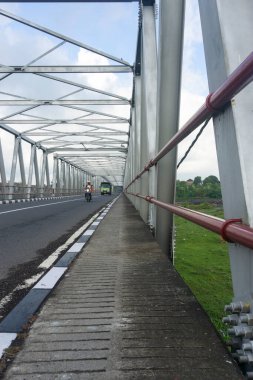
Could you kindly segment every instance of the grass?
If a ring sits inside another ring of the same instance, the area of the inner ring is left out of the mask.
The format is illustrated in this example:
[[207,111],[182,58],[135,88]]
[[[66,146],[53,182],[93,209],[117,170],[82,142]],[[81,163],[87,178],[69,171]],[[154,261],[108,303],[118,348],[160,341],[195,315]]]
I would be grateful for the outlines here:
[[[218,235],[190,222],[176,216],[175,222],[176,226],[176,246],[175,265],[177,270],[191,289],[198,300],[209,316],[212,322],[225,341],[227,338],[227,327],[221,322],[224,315],[224,305],[230,303],[233,297],[229,260],[227,244]],[[207,204],[187,207],[212,215],[223,218],[223,213],[220,208]]]

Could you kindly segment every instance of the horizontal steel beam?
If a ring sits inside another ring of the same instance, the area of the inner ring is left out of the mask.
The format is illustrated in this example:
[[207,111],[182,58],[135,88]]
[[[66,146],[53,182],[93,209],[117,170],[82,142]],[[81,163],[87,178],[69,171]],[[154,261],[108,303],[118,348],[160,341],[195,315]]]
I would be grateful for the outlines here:
[[63,132],[59,132],[49,131],[45,130],[45,132],[35,132],[23,133],[20,135],[25,136],[37,136],[46,137],[50,136],[65,137],[75,136],[79,137],[79,136],[100,137],[116,136],[120,136],[124,135],[126,136],[129,134],[126,132],[75,132],[71,132],[68,134]]
[[0,121],[1,123],[12,124],[46,124],[44,123],[53,124],[51,123],[58,124],[108,124],[129,123],[129,121],[125,119],[88,119],[68,120],[53,120],[45,119],[41,120],[35,119],[37,120],[25,119],[27,120],[21,119],[23,120],[13,119],[9,120],[7,119],[3,119],[1,120]]
[[40,105],[51,106],[49,105],[56,106],[69,106],[96,105],[130,105],[131,101],[126,100],[114,99],[92,99],[74,100],[76,99],[70,100],[18,100],[0,99],[0,106],[35,106]]
[[67,151],[72,152],[72,151],[77,152],[84,153],[82,152],[87,152],[92,151],[90,152],[98,151],[96,152],[110,151],[127,152],[127,149],[125,148],[91,148],[85,149],[65,147],[63,148],[47,149],[47,152]]
[[126,100],[114,99],[94,99],[72,100],[18,100],[9,100],[0,99],[0,106],[25,106],[30,105],[28,106],[45,105],[63,106],[70,105],[130,105],[131,101]]
[[[115,3],[120,3],[139,2],[139,0],[75,0],[75,3]],[[50,3],[53,1],[51,0],[26,0],[27,3],[38,3],[36,2],[43,3]],[[54,0],[54,3],[71,3],[74,1],[72,0]],[[8,0],[9,3],[17,2],[17,0]]]
[[115,65],[91,66],[69,65],[67,66],[10,66],[0,66],[0,73],[13,73],[17,74],[28,73],[128,73],[133,71],[132,67],[120,65]]
[[80,158],[78,157],[83,158],[85,157],[90,158],[99,158],[97,159],[104,158],[111,158],[116,159],[125,160],[126,156],[108,155],[101,155],[95,154],[93,155],[88,152],[86,153],[88,154],[80,154],[76,155],[72,153],[73,154],[65,154],[61,155],[61,154],[55,156],[61,158],[61,157]]

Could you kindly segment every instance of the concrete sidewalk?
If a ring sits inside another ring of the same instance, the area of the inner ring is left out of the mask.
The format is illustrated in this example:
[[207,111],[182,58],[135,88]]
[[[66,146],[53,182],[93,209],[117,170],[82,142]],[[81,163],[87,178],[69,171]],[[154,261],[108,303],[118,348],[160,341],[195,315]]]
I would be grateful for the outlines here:
[[122,195],[114,205],[99,226],[88,244],[46,302],[31,329],[23,347],[5,374],[4,379],[13,380],[24,380],[41,379],[45,380],[70,379],[108,380],[127,379],[187,380],[192,379],[218,380],[224,379],[235,380],[243,377],[227,352],[205,314],[183,281],[164,256],[149,231],[127,199]]

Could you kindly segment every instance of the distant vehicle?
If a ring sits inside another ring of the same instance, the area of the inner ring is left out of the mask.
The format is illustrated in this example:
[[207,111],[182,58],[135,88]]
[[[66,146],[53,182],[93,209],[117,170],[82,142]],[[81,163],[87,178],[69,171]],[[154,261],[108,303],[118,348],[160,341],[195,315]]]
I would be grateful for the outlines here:
[[108,182],[101,182],[100,189],[101,195],[107,194],[110,195],[112,194],[112,185]]

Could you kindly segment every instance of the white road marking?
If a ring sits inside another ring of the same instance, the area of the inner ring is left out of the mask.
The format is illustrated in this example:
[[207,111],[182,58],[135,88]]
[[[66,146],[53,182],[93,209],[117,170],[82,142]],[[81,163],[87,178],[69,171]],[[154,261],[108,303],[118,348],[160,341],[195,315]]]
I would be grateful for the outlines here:
[[99,222],[94,222],[93,221],[92,226],[97,226],[101,223]]
[[76,238],[80,236],[97,217],[100,214],[98,213],[97,213],[86,223],[73,234],[66,242],[66,243],[61,246],[44,261],[40,264],[38,268],[48,269],[57,259],[58,257],[64,249],[65,250],[71,244],[76,240]]
[[90,236],[96,231],[94,230],[88,230],[82,235],[85,236]]
[[[22,283],[16,286],[11,293],[10,293],[6,296],[0,300],[0,312],[2,311],[1,310],[6,304],[10,302],[14,295],[18,290],[28,288],[32,285],[41,277],[42,277],[46,269],[50,268],[58,258],[62,251],[67,249],[76,239],[78,237],[82,234],[82,232],[86,230],[93,221],[98,217],[99,213],[96,213],[93,217],[80,228],[61,246],[54,252],[45,260],[38,266],[38,269],[43,269],[43,271],[38,274],[31,277],[27,279]],[[1,319],[1,314],[0,316],[0,321]]]
[[75,200],[70,200],[59,202],[55,202],[47,204],[34,206],[21,208],[20,209],[16,209],[2,212],[0,212],[0,216],[2,214],[5,214],[15,212],[31,209],[36,208],[49,206],[59,204],[71,202],[78,201],[80,201],[80,199],[73,199]]
[[70,248],[67,252],[78,252],[82,249],[85,244],[84,242],[82,243],[76,243],[71,247]]
[[15,333],[0,333],[0,359],[3,354],[5,349],[7,349],[10,345],[12,341],[16,338],[17,334]]
[[[82,234],[95,219],[99,220],[103,219],[101,212],[105,210],[104,206],[100,211],[100,216],[98,217],[99,213],[96,214],[86,223],[69,238],[66,243],[61,246],[37,267],[45,270],[42,271],[42,272],[27,279],[22,283],[17,286],[12,292],[0,300],[0,312],[4,305],[11,301],[16,291],[29,287],[34,283],[42,276],[46,269],[48,269],[58,258],[62,251],[66,249],[73,241]],[[92,235],[95,230],[89,230],[87,230],[92,232],[86,235]],[[111,207],[118,197],[112,202],[111,201],[110,207]],[[28,207],[31,208],[45,206],[47,205],[42,205],[40,206]],[[59,203],[63,203],[67,201],[62,202],[56,202]],[[0,333],[0,337],[4,334]],[[23,210],[19,209],[15,211]],[[1,351],[1,345],[0,347],[0,353]],[[1,314],[0,319],[1,321]],[[74,200],[69,200],[72,201]],[[16,210],[11,210],[14,211]],[[11,335],[13,334],[8,334]],[[1,344],[1,339],[0,342]]]
[[53,267],[46,275],[42,277],[42,279],[32,288],[35,289],[52,289],[58,281],[62,276],[67,269],[67,267]]

